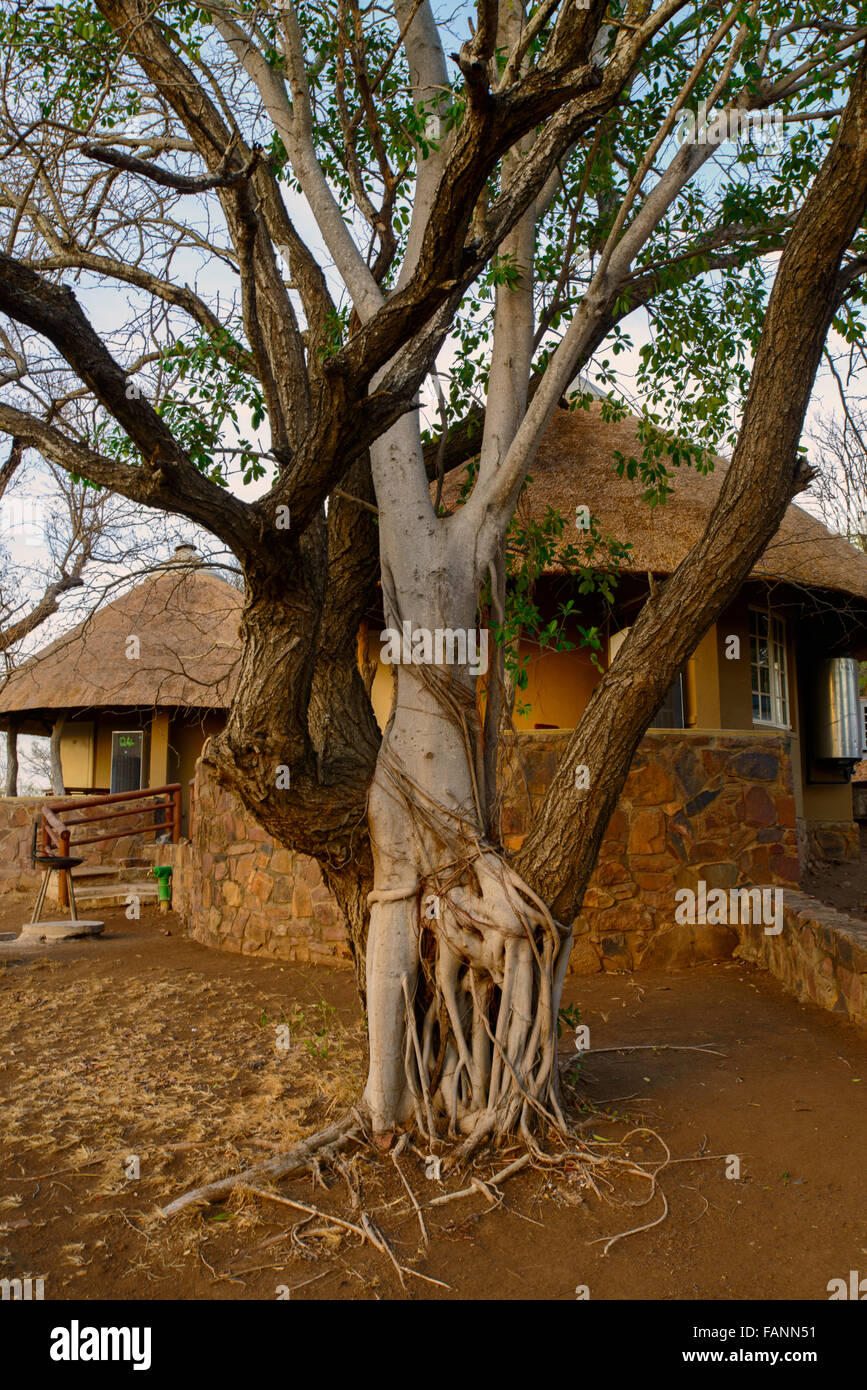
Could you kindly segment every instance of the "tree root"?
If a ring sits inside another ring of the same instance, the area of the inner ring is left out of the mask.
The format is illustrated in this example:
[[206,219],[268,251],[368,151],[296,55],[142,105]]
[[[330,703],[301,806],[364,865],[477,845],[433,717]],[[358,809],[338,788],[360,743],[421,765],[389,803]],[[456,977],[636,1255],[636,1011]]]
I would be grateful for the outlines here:
[[[440,1138],[466,1136],[457,1158],[463,1160],[492,1135],[502,1139],[516,1132],[526,1139],[534,1129],[548,1126],[568,1130],[560,1105],[556,1042],[558,1007],[571,944],[571,931],[555,920],[546,906],[467,817],[443,806],[422,789],[393,756],[380,753],[380,769],[415,830],[420,862],[418,885],[418,970],[402,977],[405,1034],[404,1067],[417,1128],[430,1144]],[[411,892],[405,887],[371,893],[372,907],[388,898],[406,900]],[[434,898],[434,916],[422,915],[421,906]]]
[[[642,1125],[604,1147],[583,1141],[575,1128],[558,1126],[548,1132],[557,1147],[547,1151],[531,1136],[530,1147],[504,1167],[483,1178],[476,1170],[468,1183],[420,1203],[398,1160],[409,1146],[421,1160],[433,1157],[411,1143],[409,1131],[402,1134],[388,1155],[406,1192],[405,1214],[415,1215],[421,1234],[420,1257],[430,1249],[430,1237],[423,1213],[478,1195],[484,1197],[491,1212],[502,1205],[504,1184],[518,1173],[531,1169],[552,1178],[558,1173],[611,1206],[634,1208],[646,1207],[658,1194],[662,1201],[662,1213],[653,1220],[589,1242],[603,1245],[603,1256],[619,1241],[656,1227],[666,1219],[670,1207],[657,1177],[671,1163],[693,1162],[716,1156],[704,1155],[672,1159],[668,1147],[656,1131]],[[314,1219],[351,1233],[386,1257],[405,1289],[407,1275],[446,1289],[451,1287],[400,1262],[390,1243],[370,1213],[361,1208],[358,1184],[350,1178],[341,1152],[354,1141],[379,1164],[384,1157],[359,1109],[353,1109],[332,1125],[311,1136],[288,1152],[237,1173],[196,1188],[162,1207],[160,1215],[168,1217],[193,1206],[221,1201],[238,1188],[258,1198],[307,1214],[301,1226]],[[333,1215],[307,1202],[285,1196],[260,1186],[262,1180],[289,1177],[316,1171],[327,1162],[346,1182],[351,1207],[359,1213],[356,1221]],[[628,1155],[629,1141],[638,1135],[650,1136],[659,1143],[665,1157],[653,1166],[640,1163]],[[618,1199],[617,1186],[624,1178],[646,1182],[650,1190],[640,1200]],[[480,1143],[473,1152],[473,1166],[478,1169],[483,1160]],[[295,1247],[308,1255],[312,1252],[298,1239]],[[466,1143],[457,1147],[466,1165]],[[441,1157],[443,1176],[447,1175],[445,1159]],[[456,1155],[449,1171],[459,1166]],[[486,1159],[494,1156],[488,1144]]]
[[237,1186],[246,1186],[270,1178],[290,1177],[309,1169],[316,1159],[335,1157],[351,1140],[362,1138],[362,1125],[358,1112],[353,1110],[333,1124],[303,1141],[288,1152],[277,1155],[240,1173],[200,1186],[179,1197],[160,1210],[160,1215],[164,1217],[172,1216],[190,1206],[221,1201]]
[[310,1216],[332,1223],[361,1237],[362,1241],[367,1241],[376,1249],[387,1256],[397,1273],[402,1287],[406,1287],[404,1275],[408,1274],[424,1281],[448,1289],[452,1288],[447,1284],[432,1278],[399,1263],[389,1243],[379,1228],[365,1212],[361,1213],[361,1226],[322,1211],[312,1205],[296,1201],[265,1190],[247,1185],[247,1190],[254,1196],[305,1212]]

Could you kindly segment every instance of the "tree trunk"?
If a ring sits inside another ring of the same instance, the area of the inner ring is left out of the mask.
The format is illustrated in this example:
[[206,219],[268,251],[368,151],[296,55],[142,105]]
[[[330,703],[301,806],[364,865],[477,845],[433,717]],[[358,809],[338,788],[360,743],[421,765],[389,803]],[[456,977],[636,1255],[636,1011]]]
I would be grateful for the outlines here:
[[51,777],[52,795],[57,796],[65,795],[61,757],[61,741],[63,729],[66,721],[66,714],[62,713],[56,719],[52,731],[50,743],[51,771]]
[[[365,1097],[375,1132],[386,1135],[412,1118],[426,1137],[466,1135],[470,1147],[489,1134],[528,1133],[538,1111],[557,1119],[556,1023],[559,995],[569,955],[571,932],[557,924],[485,835],[484,764],[474,678],[469,663],[423,660],[395,666],[395,699],[379,755],[367,807],[375,869],[366,960],[370,1065]],[[397,605],[388,571],[384,585],[387,629],[399,633],[408,612],[411,633],[475,633],[478,580],[471,566],[454,558],[436,567]]]
[[[291,535],[289,563],[275,574],[266,551],[263,563],[246,565],[246,599],[241,624],[242,651],[234,696],[225,731],[211,740],[203,760],[221,783],[237,795],[251,815],[281,844],[317,859],[325,882],[344,914],[362,1003],[365,995],[366,899],[374,878],[365,817],[365,801],[381,738],[358,662],[358,630],[372,599],[378,567],[378,538],[370,507],[373,494],[367,458],[347,472],[346,489],[351,498],[335,497],[324,515],[299,536]],[[276,775],[280,766],[290,770],[289,778]]]
[[18,734],[17,729],[12,725],[6,733],[7,753],[7,760],[5,790],[6,797],[14,797],[18,795],[18,773],[19,769],[17,744]]
[[[423,1135],[466,1133],[468,1148],[490,1133],[499,1137],[517,1129],[526,1139],[539,1113],[561,1120],[557,1094],[556,1023],[572,937],[516,871],[518,866],[568,921],[577,912],[603,835],[638,743],[675,672],[740,587],[777,529],[791,497],[807,481],[796,450],[822,347],[843,287],[839,267],[867,205],[867,57],[863,56],[838,136],[793,228],[775,279],[735,455],[704,535],[663,588],[645,603],[621,652],[588,703],[547,797],[542,814],[512,865],[484,838],[486,792],[473,680],[466,666],[448,669],[419,647],[418,664],[398,665],[395,700],[367,804],[375,867],[367,966],[370,1068],[365,1097],[377,1133],[386,1134],[413,1116]],[[398,469],[401,443],[410,439],[398,426],[373,454],[381,527],[383,587],[387,628],[472,628],[481,584],[503,539],[482,515],[473,535],[471,507],[440,523],[407,465]],[[590,769],[592,792],[577,787],[573,769],[582,763]]]

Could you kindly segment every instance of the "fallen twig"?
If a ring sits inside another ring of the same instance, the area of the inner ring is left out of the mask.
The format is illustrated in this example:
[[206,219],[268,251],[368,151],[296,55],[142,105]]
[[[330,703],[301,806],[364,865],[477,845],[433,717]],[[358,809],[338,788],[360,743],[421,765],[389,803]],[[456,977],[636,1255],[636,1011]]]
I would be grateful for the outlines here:
[[418,1219],[425,1247],[429,1246],[429,1237],[425,1224],[421,1208],[415,1195],[399,1164],[397,1153],[393,1151],[391,1157],[397,1172],[410,1198]]
[[619,1052],[638,1050],[689,1050],[703,1052],[727,1058],[728,1054],[717,1052],[709,1045],[705,1046],[695,1045],[680,1045],[660,1043],[652,1044],[645,1044],[625,1045],[616,1047],[596,1048],[588,1049],[582,1053],[578,1053],[578,1057],[598,1055],[602,1053]]
[[409,1267],[400,1265],[390,1248],[385,1238],[366,1213],[362,1212],[362,1227],[307,1204],[264,1190],[247,1186],[252,1195],[291,1207],[335,1224],[349,1230],[367,1240],[379,1251],[387,1256],[394,1265],[404,1286],[403,1274],[408,1274],[442,1288],[451,1289],[448,1284],[425,1275]]

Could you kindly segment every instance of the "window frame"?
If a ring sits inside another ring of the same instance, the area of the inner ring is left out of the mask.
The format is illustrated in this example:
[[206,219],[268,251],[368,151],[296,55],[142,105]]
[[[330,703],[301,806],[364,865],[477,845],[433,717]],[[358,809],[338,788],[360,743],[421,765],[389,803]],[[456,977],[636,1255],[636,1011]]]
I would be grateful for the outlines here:
[[[775,613],[771,606],[749,605],[749,657],[752,722],[754,727],[791,730],[791,700],[789,676],[788,630],[786,620]],[[761,639],[761,634],[753,631],[753,614],[767,619],[768,629],[765,640],[768,646],[768,662],[766,666],[760,664],[758,658],[758,643]],[[754,712],[754,701],[758,698],[760,712],[763,696],[770,701],[771,718],[764,718]],[[768,671],[768,692],[762,691],[760,677],[756,685],[756,677],[763,669]],[[754,660],[754,641],[756,645]]]

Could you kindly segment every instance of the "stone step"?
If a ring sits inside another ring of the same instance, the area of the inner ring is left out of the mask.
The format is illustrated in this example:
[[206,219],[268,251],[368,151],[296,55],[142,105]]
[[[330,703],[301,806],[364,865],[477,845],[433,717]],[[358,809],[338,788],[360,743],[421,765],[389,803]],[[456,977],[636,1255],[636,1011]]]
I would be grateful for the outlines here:
[[[139,897],[149,902],[157,897],[157,879],[149,876],[145,877],[147,865],[130,865],[126,867],[111,865],[79,865],[77,869],[72,869],[72,882],[75,888],[75,901],[103,908],[116,905],[124,905],[128,892],[138,892]],[[46,902],[60,903],[60,878],[53,872],[46,896]]]
[[76,902],[80,909],[87,908],[113,906],[126,906],[128,896],[137,896],[142,905],[155,903],[158,899],[158,889],[155,881],[130,880],[116,885],[104,884],[81,888],[75,886]]

